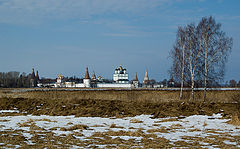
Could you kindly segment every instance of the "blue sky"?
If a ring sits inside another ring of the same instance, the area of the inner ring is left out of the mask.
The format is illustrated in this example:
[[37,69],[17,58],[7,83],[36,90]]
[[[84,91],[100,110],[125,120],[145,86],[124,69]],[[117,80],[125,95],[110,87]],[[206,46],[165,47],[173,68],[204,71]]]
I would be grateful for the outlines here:
[[240,47],[240,0],[0,0],[0,72],[10,71],[31,72],[32,66],[39,71],[40,77],[49,77],[54,78],[59,74],[66,76],[74,76],[83,77],[87,65],[91,74],[94,69],[96,74],[111,79],[114,69],[120,64],[126,67],[130,75],[130,79],[134,79],[134,72],[138,72],[139,79],[143,80],[145,70],[148,69],[150,78],[159,81],[169,77],[168,71],[171,65],[171,60],[168,58],[170,50],[175,41],[177,27],[185,25],[193,22],[198,23],[202,17],[211,15],[215,18],[217,22],[222,23],[222,29],[226,34],[234,39],[234,43],[231,55],[227,64],[225,80],[234,79],[239,80],[240,71],[239,67]]

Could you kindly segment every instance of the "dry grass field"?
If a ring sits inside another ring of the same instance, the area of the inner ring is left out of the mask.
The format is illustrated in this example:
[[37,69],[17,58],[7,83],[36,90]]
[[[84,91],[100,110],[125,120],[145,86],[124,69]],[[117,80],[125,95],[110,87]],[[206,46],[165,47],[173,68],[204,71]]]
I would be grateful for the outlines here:
[[56,90],[48,91],[33,91],[21,92],[21,90],[1,89],[0,92],[0,109],[7,109],[5,110],[17,109],[21,112],[29,114],[38,115],[44,114],[45,115],[65,115],[88,116],[115,116],[119,117],[124,116],[133,116],[143,114],[150,114],[155,116],[153,117],[161,117],[185,115],[202,114],[209,115],[220,112],[224,112],[225,116],[229,116],[235,114],[239,115],[240,111],[240,91],[209,91],[207,95],[208,99],[208,102],[202,102],[202,96],[203,92],[201,91],[196,92],[195,101],[189,101],[190,91],[185,91],[183,100],[178,100],[179,91],[166,91],[144,90],[102,90],[98,91],[94,90],[70,91],[60,91]]
[[240,123],[239,119],[240,107],[240,91],[208,91],[208,102],[202,102],[202,91],[197,91],[195,101],[189,101],[190,92],[185,91],[183,100],[178,99],[179,91],[173,91],[135,90],[116,90],[88,91],[90,90],[74,91],[55,90],[49,91],[28,91],[26,92],[21,89],[0,89],[0,147],[7,148],[132,148],[180,148],[184,147],[189,148],[236,148],[240,147]]

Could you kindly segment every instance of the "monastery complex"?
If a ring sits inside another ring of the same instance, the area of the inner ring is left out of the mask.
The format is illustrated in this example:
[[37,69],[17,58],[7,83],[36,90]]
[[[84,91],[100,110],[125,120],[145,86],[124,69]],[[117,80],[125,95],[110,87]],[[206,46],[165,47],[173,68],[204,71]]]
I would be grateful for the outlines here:
[[[113,88],[138,88],[143,87],[148,88],[155,87],[157,86],[151,86],[149,83],[148,71],[145,72],[145,76],[143,82],[144,83],[140,83],[137,76],[137,72],[135,72],[135,75],[134,80],[130,81],[129,80],[129,75],[127,72],[126,68],[123,68],[121,65],[115,69],[113,75],[113,82],[104,82],[102,77],[100,76],[96,77],[95,72],[93,72],[91,77],[90,77],[88,69],[88,66],[86,69],[84,78],[82,82],[69,81],[65,81],[65,79],[63,76],[59,75],[56,80],[57,81],[49,84],[42,84],[39,80],[39,79],[34,82],[39,82],[35,86],[42,87],[47,87],[66,88]],[[35,73],[33,68],[32,76],[32,80],[36,80],[34,78]],[[164,87],[159,85],[158,85],[157,87]],[[39,78],[38,73],[37,74],[37,78]],[[34,87],[34,84],[33,82],[32,87]]]
[[[58,76],[57,81],[54,85],[54,87],[68,87],[87,88],[138,88],[139,86],[139,82],[137,77],[137,73],[135,73],[135,78],[131,83],[129,80],[129,76],[126,69],[121,66],[117,67],[119,68],[116,68],[113,74],[113,81],[115,82],[109,83],[104,83],[102,77],[96,77],[95,73],[94,71],[91,78],[90,78],[88,70],[88,68],[86,68],[85,76],[83,80],[83,83],[67,82],[64,81],[64,77],[62,76]],[[148,76],[147,77],[148,79]]]

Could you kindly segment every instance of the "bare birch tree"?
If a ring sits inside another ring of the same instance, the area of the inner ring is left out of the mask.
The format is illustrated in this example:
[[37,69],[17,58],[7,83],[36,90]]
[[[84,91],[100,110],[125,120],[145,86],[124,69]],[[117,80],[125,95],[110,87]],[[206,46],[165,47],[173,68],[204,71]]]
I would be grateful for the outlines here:
[[182,58],[181,69],[182,67],[181,76],[181,88],[180,95],[180,99],[182,99],[183,93],[182,93],[183,91],[184,79],[185,63],[185,56],[186,58],[185,50],[186,46],[185,43],[186,45],[185,39],[186,41],[186,35],[185,37],[186,32],[184,28],[179,28],[178,31],[179,41],[180,39],[179,44],[180,48],[182,48]]
[[197,67],[197,64],[199,64],[199,57],[201,49],[201,46],[198,46],[198,33],[194,24],[191,24],[187,26],[187,35],[186,33],[187,38],[186,43],[188,46],[187,45],[187,50],[188,54],[187,55],[189,67],[188,68],[190,73],[191,87],[191,98],[193,101],[194,97],[195,79],[195,71]]
[[177,32],[176,41],[175,45],[174,45],[173,49],[170,54],[170,56],[173,60],[173,64],[171,72],[170,72],[172,76],[174,76],[175,79],[180,80],[181,84],[181,86],[179,98],[182,99],[183,94],[184,80],[185,69],[186,61],[186,53],[185,55],[186,47],[186,28],[182,27],[179,27]]
[[200,38],[203,41],[200,43],[204,49],[203,51],[204,59],[204,99],[206,102],[206,92],[208,84],[208,80],[223,80],[225,67],[225,64],[227,60],[229,54],[230,54],[233,42],[232,43],[232,38],[227,37],[223,31],[221,29],[221,25],[220,23],[216,23],[215,19],[211,16],[209,17],[203,17],[198,26],[201,35]]
[[173,60],[173,64],[171,70],[171,75],[176,79],[180,81],[181,83],[180,98],[182,98],[182,94],[184,83],[184,79],[186,82],[190,82],[192,94],[191,95],[191,99],[194,99],[195,79],[199,82],[204,82],[204,100],[206,100],[206,92],[207,86],[209,82],[218,82],[222,80],[224,76],[225,64],[230,53],[232,46],[232,38],[227,37],[223,31],[221,31],[221,24],[217,24],[211,16],[207,18],[204,16],[197,26],[190,24],[185,27],[179,27],[176,38],[176,42],[173,49],[170,54],[170,55]]

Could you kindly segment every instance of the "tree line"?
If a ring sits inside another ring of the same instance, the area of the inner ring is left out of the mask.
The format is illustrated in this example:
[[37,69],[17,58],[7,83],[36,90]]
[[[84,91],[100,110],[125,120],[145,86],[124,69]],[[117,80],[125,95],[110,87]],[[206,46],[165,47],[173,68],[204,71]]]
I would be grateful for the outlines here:
[[181,86],[180,96],[178,97],[182,98],[182,92],[184,86],[191,86],[192,92],[191,99],[194,99],[194,89],[198,84],[198,87],[204,87],[204,99],[206,99],[206,95],[207,87],[211,87],[220,83],[224,78],[225,65],[232,48],[233,43],[233,39],[227,36],[221,29],[221,24],[216,22],[214,18],[212,16],[208,17],[203,17],[200,22],[196,25],[193,23],[183,26],[178,27],[176,38],[176,41],[170,53],[170,56],[173,62],[170,72],[171,75],[176,82],[180,82]]
[[[47,84],[55,83],[57,79],[47,78],[42,77],[40,80],[37,70],[36,76],[34,70],[34,68],[32,72],[28,74],[24,72],[22,73],[16,71],[4,72],[0,72],[0,87],[3,88],[24,88],[37,87],[37,85],[38,83]],[[82,83],[84,79],[73,76],[75,77],[65,77],[64,80],[66,81]]]
[[30,81],[31,83],[31,74],[28,75],[25,73],[20,74],[20,72],[12,71],[10,72],[0,72],[0,87],[7,88],[17,88],[24,87],[22,88],[26,87],[26,88],[31,86]]
[[34,70],[33,68],[31,73],[27,75],[26,73],[19,74],[21,73],[16,71],[4,72],[0,72],[0,87],[9,88],[24,88],[33,87],[37,87],[37,85],[40,81],[38,73],[38,71],[36,72],[36,76]]

